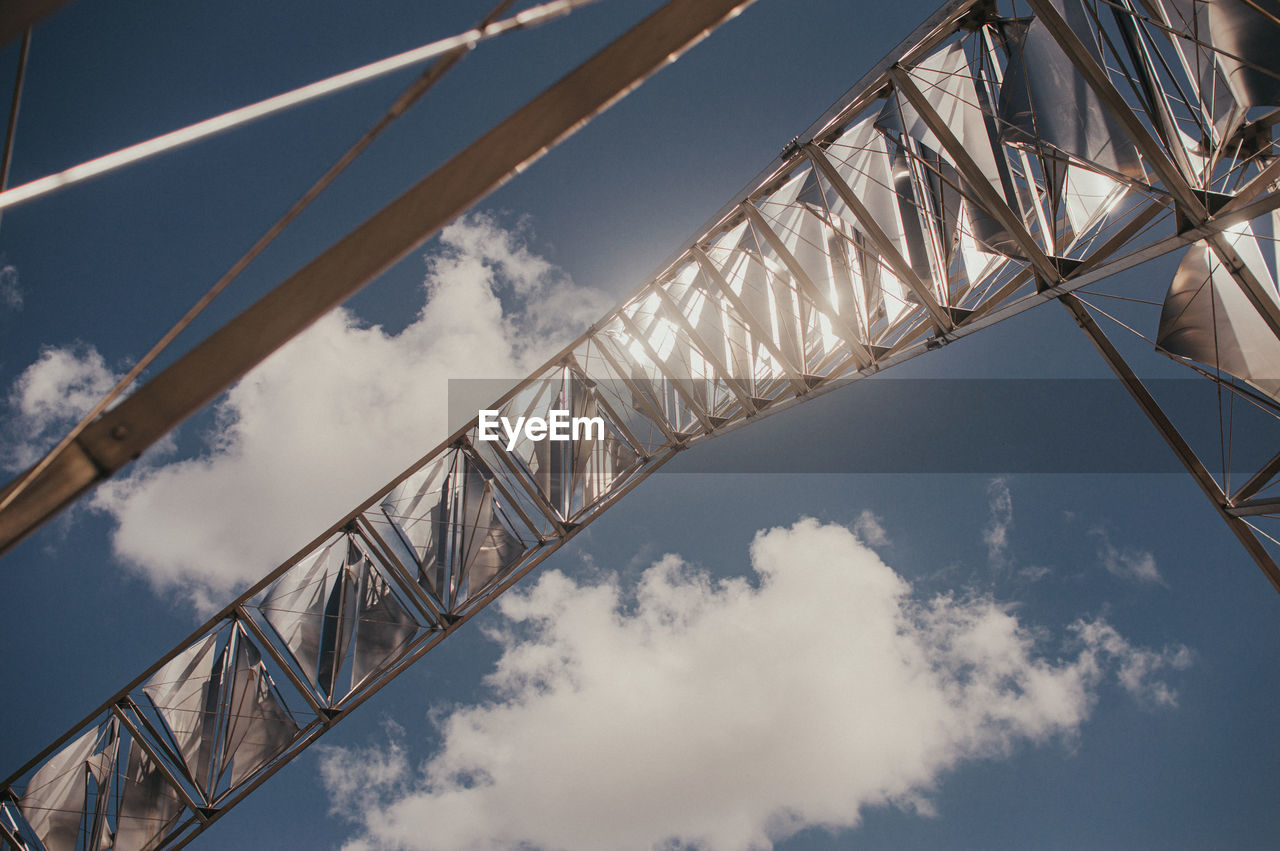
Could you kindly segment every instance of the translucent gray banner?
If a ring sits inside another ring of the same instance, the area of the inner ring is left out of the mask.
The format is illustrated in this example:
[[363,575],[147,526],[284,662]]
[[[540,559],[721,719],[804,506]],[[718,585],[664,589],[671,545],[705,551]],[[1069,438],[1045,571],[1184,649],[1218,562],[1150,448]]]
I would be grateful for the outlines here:
[[[1183,467],[1119,381],[1096,379],[900,379],[875,378],[824,383],[812,402],[792,411],[786,396],[770,402],[767,413],[731,416],[708,436],[700,431],[688,435],[689,448],[663,469],[667,472],[884,473],[1179,473]],[[1251,474],[1280,450],[1280,413],[1264,399],[1248,399],[1217,388],[1213,382],[1195,378],[1148,380],[1146,385],[1211,471]],[[450,380],[449,415],[452,429],[460,428],[512,388],[514,380]],[[632,399],[630,387],[595,384],[605,401],[619,408]],[[705,386],[698,394],[690,381],[685,395],[708,398]]]

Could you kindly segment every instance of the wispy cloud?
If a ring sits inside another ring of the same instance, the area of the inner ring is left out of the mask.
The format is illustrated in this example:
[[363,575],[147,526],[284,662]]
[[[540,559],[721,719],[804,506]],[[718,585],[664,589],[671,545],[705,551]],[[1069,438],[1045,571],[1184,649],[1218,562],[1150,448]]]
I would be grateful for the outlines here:
[[1082,621],[1074,624],[1073,629],[1092,652],[1104,654],[1117,664],[1116,676],[1121,686],[1135,699],[1160,707],[1171,707],[1177,705],[1177,693],[1165,682],[1152,676],[1163,669],[1182,670],[1193,663],[1193,655],[1189,648],[1179,645],[1164,648],[1158,651],[1134,646],[1110,625],[1102,621],[1086,622]]
[[1120,550],[1113,544],[1107,531],[1102,528],[1095,528],[1089,533],[1097,539],[1099,559],[1106,570],[1117,577],[1142,583],[1163,583],[1154,555],[1149,551],[1126,547]]
[[806,520],[758,533],[751,547],[751,567],[759,579],[713,580],[671,554],[644,571],[633,600],[612,580],[583,585],[555,570],[499,601],[502,654],[488,680],[494,699],[452,708],[439,719],[440,749],[419,769],[405,756],[406,742],[374,749],[329,749],[321,763],[333,810],[358,826],[349,849],[648,848],[764,849],[806,827],[856,827],[865,808],[888,806],[929,813],[929,794],[945,774],[968,760],[1005,757],[1018,745],[1074,738],[1095,706],[1101,683],[1113,672],[1134,693],[1173,695],[1151,675],[1182,661],[1133,646],[1103,621],[1078,623],[1067,638],[1066,654],[1045,655],[1034,630],[990,598],[941,596],[926,601],[847,528]]
[[1013,503],[1012,496],[1006,477],[998,477],[990,481],[987,489],[989,510],[989,520],[983,531],[983,540],[987,547],[989,561],[993,567],[1003,567],[1008,564],[1009,534],[1013,524]]
[[883,525],[883,518],[869,509],[863,509],[853,524],[853,530],[860,540],[872,547],[881,547],[890,545],[890,539]]
[[1048,567],[1037,565],[1033,565],[1021,568],[1017,572],[1017,576],[1022,579],[1029,582],[1038,582],[1051,574],[1052,570]]
[[0,314],[5,311],[16,312],[21,310],[24,302],[22,292],[19,283],[19,278],[17,268],[11,264],[0,264]]

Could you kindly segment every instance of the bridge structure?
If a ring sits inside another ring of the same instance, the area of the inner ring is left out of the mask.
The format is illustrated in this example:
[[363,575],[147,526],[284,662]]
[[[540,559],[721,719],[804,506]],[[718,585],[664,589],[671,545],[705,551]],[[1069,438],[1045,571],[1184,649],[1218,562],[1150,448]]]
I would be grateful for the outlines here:
[[[987,0],[952,0],[906,38],[619,305],[489,407],[512,419],[563,410],[604,421],[605,431],[565,442],[518,440],[511,446],[478,440],[475,418],[257,582],[4,781],[0,789],[0,834],[13,849],[180,848],[682,451],[1040,306],[1058,301],[1071,315],[1273,587],[1280,590],[1275,529],[1280,499],[1268,493],[1280,471],[1280,454],[1254,460],[1242,484],[1205,460],[1106,333],[1135,333],[1258,418],[1280,418],[1279,189],[1280,7],[1269,0],[1029,0],[1017,9]],[[629,66],[510,165],[522,163],[745,3],[721,3],[684,29],[669,24],[689,6],[675,1],[641,25],[649,58]],[[174,423],[142,407],[158,398],[144,387],[85,432],[90,479],[69,485],[72,496],[136,455],[131,416],[159,435]],[[1162,303],[1103,304],[1092,288],[1112,275],[1173,252],[1182,258]],[[10,527],[10,544],[70,496],[32,508]],[[485,187],[470,187],[431,213],[438,228]],[[380,213],[373,230],[398,227],[414,200]],[[341,275],[327,252],[313,264],[314,277]],[[566,101],[534,100],[536,124]],[[113,434],[126,446],[102,450]]]

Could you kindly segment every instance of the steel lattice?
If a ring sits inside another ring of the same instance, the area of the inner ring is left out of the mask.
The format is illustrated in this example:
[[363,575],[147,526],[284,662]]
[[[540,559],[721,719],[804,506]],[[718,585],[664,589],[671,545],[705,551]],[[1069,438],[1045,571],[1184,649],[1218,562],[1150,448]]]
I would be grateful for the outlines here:
[[[1191,247],[1156,333],[1170,354],[1227,372],[1235,387],[1273,405],[1280,385],[1266,367],[1279,362],[1280,300],[1256,236],[1279,237],[1275,126],[1280,98],[1280,25],[1256,4],[1230,0],[1147,0],[1117,3],[1029,0],[1034,17],[1005,17],[994,3],[949,3],[861,81],[635,293],[547,364],[491,406],[511,418],[563,409],[604,419],[606,434],[561,444],[520,441],[511,449],[477,440],[474,420],[257,584],[5,783],[0,821],[11,845],[24,848],[141,848],[185,843],[333,725],[547,557],[677,452],[858,377],[867,376],[1175,249]],[[1230,522],[1274,512],[1275,505],[1249,502],[1280,466],[1273,461],[1233,496],[1204,485]],[[1197,330],[1210,298],[1231,314],[1232,342],[1206,351]],[[1261,547],[1250,552],[1276,582],[1275,564]]]

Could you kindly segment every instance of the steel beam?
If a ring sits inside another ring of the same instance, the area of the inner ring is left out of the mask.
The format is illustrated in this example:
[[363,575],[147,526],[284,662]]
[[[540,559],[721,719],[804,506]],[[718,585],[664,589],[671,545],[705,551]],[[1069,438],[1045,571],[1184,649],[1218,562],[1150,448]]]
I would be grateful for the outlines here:
[[[352,521],[359,534],[367,540],[376,551],[376,555],[382,559],[382,565],[392,576],[425,622],[425,628],[429,631],[440,628],[446,621],[444,613],[437,608],[429,593],[419,586],[409,571],[409,566],[403,564],[393,548],[373,524],[369,523],[365,514],[361,513]],[[519,512],[522,521],[532,530],[533,525],[523,516],[523,512]],[[504,489],[498,487],[504,498],[514,507]]]
[[1280,473],[1280,453],[1277,453],[1242,486],[1237,491],[1232,497],[1233,504],[1250,499],[1260,491]]
[[[2,819],[0,822],[0,838],[6,842],[14,849],[22,849],[25,843],[19,843],[18,839],[9,829]],[[16,796],[11,794],[7,797],[11,797],[13,802],[10,805],[19,810]]]
[[32,30],[28,29],[24,34],[19,54],[18,64],[3,146],[3,153],[0,153],[0,194],[7,188],[12,159],[25,76],[29,56]]
[[1280,515],[1280,498],[1268,498],[1247,501],[1240,503],[1236,503],[1226,509],[1227,513],[1235,517],[1271,515]]
[[5,45],[63,6],[68,4],[71,0],[7,0],[0,8],[0,46]]
[[1205,239],[1222,264],[1274,334],[1280,338],[1280,304],[1244,261],[1230,240],[1219,231],[1206,236]]
[[[1174,164],[1188,184],[1195,178],[1196,172],[1181,142],[1176,121],[1171,112],[1165,92],[1159,85],[1156,71],[1149,46],[1137,24],[1140,17],[1133,8],[1131,3],[1126,2],[1123,12],[1120,7],[1112,6],[1113,16],[1118,22],[1126,48],[1134,65],[1140,76],[1142,91],[1150,107],[1154,110],[1153,125],[1165,144],[1165,149],[1171,154]],[[1090,8],[1091,14],[1101,31],[1102,26],[1095,12]]]
[[311,688],[294,669],[290,661],[281,654],[260,625],[252,618],[245,605],[241,603],[235,607],[235,620],[244,627],[261,646],[262,652],[271,658],[276,665],[283,673],[311,710],[318,718],[325,719],[327,707],[322,704]]
[[1280,156],[1272,156],[1271,161],[1261,168],[1258,173],[1249,182],[1239,189],[1231,199],[1224,204],[1219,214],[1232,212],[1236,209],[1244,206],[1272,189],[1272,185],[1280,178]]
[[[568,525],[559,516],[555,507],[550,504],[548,498],[541,493],[527,471],[520,467],[513,461],[511,454],[504,450],[495,452],[506,473],[513,479],[529,499],[534,503],[542,517],[554,531],[556,537],[563,537],[568,530]],[[462,445],[474,456],[482,459],[491,469],[491,464],[481,456],[477,448],[465,440]],[[530,529],[541,536],[541,531],[520,511],[522,519]],[[450,615],[453,610],[452,601],[446,600],[442,595],[441,599]],[[513,508],[517,508],[518,502],[507,497]],[[497,479],[497,470],[493,470]]]
[[[184,805],[202,824],[207,825],[208,817],[204,811],[205,807],[193,799],[178,777],[174,775],[165,759],[153,748],[148,735],[144,735],[141,729],[133,723],[118,703],[110,705],[110,712],[131,736],[131,746],[139,748],[153,762],[182,801]],[[142,714],[132,700],[128,700],[126,705],[142,718]]]

